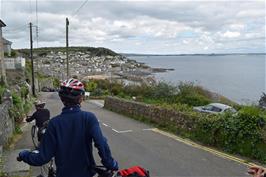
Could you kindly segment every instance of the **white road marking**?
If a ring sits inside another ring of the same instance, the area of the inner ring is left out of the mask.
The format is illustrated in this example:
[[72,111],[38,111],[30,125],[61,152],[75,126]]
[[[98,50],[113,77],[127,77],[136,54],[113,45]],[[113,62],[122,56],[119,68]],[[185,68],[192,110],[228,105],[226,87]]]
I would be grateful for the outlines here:
[[123,133],[134,132],[131,130],[125,130],[123,131],[119,131],[119,133]]
[[144,131],[151,131],[155,129],[153,128],[149,128],[145,129],[141,129]]
[[131,130],[127,130],[119,131],[115,129],[111,129],[115,132],[118,133],[123,133],[134,132]]
[[110,126],[104,123],[102,123],[105,127],[109,127]]
[[112,129],[114,132],[118,133],[120,132],[114,129]]

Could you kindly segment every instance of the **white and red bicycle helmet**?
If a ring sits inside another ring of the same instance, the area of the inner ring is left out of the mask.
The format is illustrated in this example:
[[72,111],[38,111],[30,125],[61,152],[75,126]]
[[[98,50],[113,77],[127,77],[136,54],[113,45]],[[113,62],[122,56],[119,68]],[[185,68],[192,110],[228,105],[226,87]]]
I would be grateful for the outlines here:
[[73,99],[75,99],[74,100],[79,98],[85,94],[84,84],[78,80],[73,78],[69,78],[71,79],[66,80],[63,82],[61,84],[59,92],[59,96],[64,98]]

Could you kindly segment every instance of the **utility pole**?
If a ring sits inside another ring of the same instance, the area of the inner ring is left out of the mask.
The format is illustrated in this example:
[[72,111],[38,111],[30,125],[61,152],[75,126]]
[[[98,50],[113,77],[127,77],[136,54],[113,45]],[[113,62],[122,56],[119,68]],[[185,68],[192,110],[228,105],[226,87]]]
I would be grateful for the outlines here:
[[69,58],[68,45],[69,45],[68,42],[68,33],[69,21],[67,17],[66,19],[66,53],[67,67],[67,80],[69,77]]
[[35,85],[34,70],[33,55],[33,47],[32,32],[32,24],[30,21],[30,54],[31,62],[32,76],[32,92],[35,97],[36,97],[35,90]]
[[[36,37],[36,46],[35,46],[38,50],[39,46],[39,33],[38,18],[38,0],[36,0],[35,6],[36,20],[36,26],[35,24],[36,30],[36,35],[35,33]],[[38,73],[38,71],[39,71],[43,68],[41,66],[42,62],[37,61],[40,59],[38,57],[36,60],[36,66],[38,66],[34,69],[36,69],[36,73]],[[39,85],[39,81],[38,84],[38,88],[40,89]],[[40,70],[39,69],[40,67]]]

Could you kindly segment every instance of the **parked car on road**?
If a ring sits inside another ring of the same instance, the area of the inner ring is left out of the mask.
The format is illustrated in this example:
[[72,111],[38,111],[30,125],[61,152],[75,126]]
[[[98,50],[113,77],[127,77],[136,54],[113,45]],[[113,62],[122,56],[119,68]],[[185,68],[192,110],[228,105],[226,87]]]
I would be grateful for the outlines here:
[[199,112],[210,113],[215,114],[227,112],[234,113],[238,112],[235,109],[230,106],[224,104],[218,103],[212,103],[210,104],[209,104],[205,106],[192,107],[194,108],[192,109]]
[[46,87],[44,87],[40,90],[43,92],[57,92],[58,90],[58,89]]
[[47,87],[44,87],[40,90],[43,92],[49,92],[51,90]]

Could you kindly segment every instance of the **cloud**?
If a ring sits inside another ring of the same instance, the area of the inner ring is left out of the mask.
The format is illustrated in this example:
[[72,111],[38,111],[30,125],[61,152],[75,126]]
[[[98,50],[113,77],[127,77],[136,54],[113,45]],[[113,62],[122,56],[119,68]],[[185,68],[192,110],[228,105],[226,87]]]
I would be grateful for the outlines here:
[[264,9],[255,10],[257,9],[254,9],[250,10],[246,10],[238,12],[236,16],[239,17],[250,17],[248,18],[253,17],[260,17],[264,15],[265,15],[265,9],[263,10]]
[[[265,52],[265,4],[261,1],[248,2],[244,1],[205,1],[110,1],[89,1],[74,17],[73,14],[84,1],[55,1],[39,0],[38,6],[39,28],[39,46],[65,46],[65,18],[68,17],[70,21],[69,32],[70,45],[87,46],[101,46],[110,48],[118,52],[155,53],[201,53],[208,52],[212,53],[219,52],[225,53],[236,52]],[[7,25],[3,32],[4,36],[14,42],[12,47],[19,48],[29,47],[29,29],[26,27],[31,20],[36,25],[35,12],[35,3],[27,1],[19,1],[5,0],[3,4],[2,18]]]
[[230,38],[235,38],[240,36],[240,33],[235,31],[226,31],[223,35],[223,37]]

